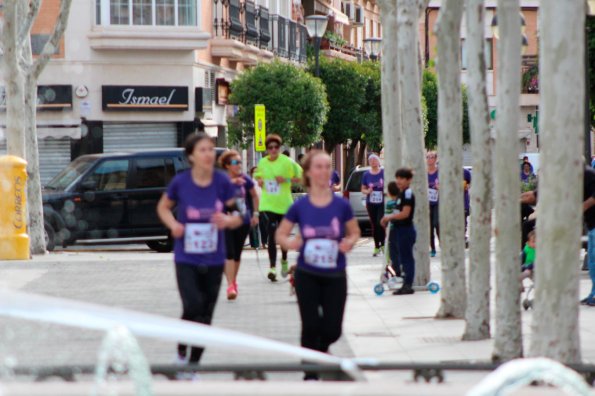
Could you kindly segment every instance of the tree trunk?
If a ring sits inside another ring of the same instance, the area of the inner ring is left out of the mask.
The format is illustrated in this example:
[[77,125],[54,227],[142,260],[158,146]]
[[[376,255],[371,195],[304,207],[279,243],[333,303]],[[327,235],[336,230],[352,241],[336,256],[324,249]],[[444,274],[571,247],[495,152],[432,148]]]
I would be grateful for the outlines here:
[[42,197],[39,164],[39,155],[36,128],[36,112],[37,90],[36,80],[29,76],[26,78],[25,91],[25,131],[28,181],[27,182],[27,194],[28,200],[27,204],[29,224],[28,232],[30,239],[30,249],[32,254],[44,254],[46,251]]
[[498,88],[497,103],[495,157],[498,161],[495,165],[495,190],[497,194],[495,198],[496,242],[496,329],[493,357],[493,361],[504,361],[521,357],[523,353],[521,325],[519,284],[519,255],[521,247],[519,194],[520,195],[518,127],[519,123],[519,103],[521,80],[521,33],[519,0],[498,0],[497,18],[501,37],[498,43],[498,67],[497,84]]
[[584,48],[585,36],[584,23],[586,10],[584,2],[563,2],[550,0],[542,2],[540,10],[541,26],[548,26],[548,29],[542,29],[540,39],[540,102],[541,167],[537,225],[537,252],[535,276],[535,311],[533,317],[530,356],[544,356],[566,363],[579,363],[581,359],[578,323],[578,307],[579,251],[582,222],[583,165],[580,159],[584,148],[583,129],[585,113],[583,102],[585,90]]
[[19,65],[20,49],[17,44],[18,39],[17,35],[18,29],[18,3],[15,1],[4,2],[3,13],[2,45],[3,49],[4,69],[4,80],[6,100],[6,127],[7,153],[22,158],[26,160],[24,132],[24,122],[25,118],[24,107],[24,93],[23,89],[24,81],[23,73]]
[[406,150],[403,150],[405,164],[411,166],[417,176],[413,178],[412,186],[418,203],[415,208],[414,218],[417,234],[417,241],[415,247],[416,272],[415,285],[425,285],[430,281],[429,234],[429,214],[428,195],[427,172],[424,147],[424,135],[422,126],[420,77],[421,73],[418,60],[418,24],[420,4],[419,0],[398,0],[397,5],[399,65],[399,82],[400,90],[403,94],[401,98],[402,122]]
[[484,28],[484,0],[467,0],[466,11],[467,23],[468,89],[471,138],[473,159],[473,179],[471,187],[469,270],[469,280],[467,306],[465,317],[466,321],[466,326],[463,340],[481,340],[490,338],[490,250],[491,228],[491,195],[490,182],[492,172],[488,101],[487,97]]
[[[437,66],[439,87],[438,112],[438,137],[440,161],[440,190],[441,202],[439,206],[442,279],[441,305],[436,316],[440,318],[464,318],[466,303],[464,222],[464,199],[461,184],[463,179],[462,170],[462,101],[460,77],[460,29],[464,2],[460,0],[446,0],[442,2],[436,30],[438,51]],[[423,247],[427,250],[428,244]]]
[[366,147],[367,145],[365,141],[360,141],[359,143],[357,160],[357,164],[367,165],[367,160],[365,157],[366,151]]
[[355,167],[355,147],[354,143],[351,143],[347,149],[347,154],[346,161],[344,165],[345,182],[349,177],[351,173],[351,172]]
[[381,93],[383,141],[384,145],[384,157],[385,185],[394,180],[395,171],[401,166],[402,157],[401,97],[399,87],[397,45],[398,30],[397,25],[397,0],[379,0],[378,4],[381,11],[380,15],[385,39],[382,43],[381,74]]

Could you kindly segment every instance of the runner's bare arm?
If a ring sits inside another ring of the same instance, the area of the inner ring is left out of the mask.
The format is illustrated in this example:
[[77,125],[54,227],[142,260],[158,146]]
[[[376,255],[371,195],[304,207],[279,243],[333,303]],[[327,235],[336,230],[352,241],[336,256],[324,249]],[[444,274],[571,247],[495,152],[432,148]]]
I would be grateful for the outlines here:
[[595,206],[595,197],[589,197],[588,199],[583,202],[583,211],[587,211],[588,210],[592,207]]
[[295,224],[286,219],[283,219],[280,224],[277,230],[275,235],[275,239],[280,246],[284,249],[289,250],[297,250],[301,248],[302,242],[301,238],[297,237],[291,238],[290,235],[294,225]]
[[158,203],[157,208],[157,213],[160,219],[168,229],[170,229],[173,237],[178,238],[184,235],[184,226],[176,220],[172,212],[172,209],[175,205],[175,201],[169,199],[165,193],[164,193]]
[[236,208],[232,214],[216,213],[212,218],[211,222],[215,224],[218,229],[234,229],[240,227],[243,223],[243,219],[241,215],[237,212],[236,203],[235,199],[231,199],[225,203],[225,207],[234,210],[232,209]]
[[357,220],[354,218],[346,223],[346,234],[340,243],[339,247],[341,252],[344,253],[351,251],[361,236],[361,232]]
[[259,200],[258,195],[255,188],[253,188],[249,191],[252,199],[253,205],[253,212],[254,212],[253,216],[251,220],[251,225],[254,226],[258,224],[259,222],[259,216],[254,214],[258,213],[259,209]]

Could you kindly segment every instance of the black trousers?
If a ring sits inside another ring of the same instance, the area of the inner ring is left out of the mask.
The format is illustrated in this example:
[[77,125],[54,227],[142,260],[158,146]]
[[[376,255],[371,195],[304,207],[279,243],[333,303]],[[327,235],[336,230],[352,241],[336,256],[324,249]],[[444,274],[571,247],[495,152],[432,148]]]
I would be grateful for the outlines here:
[[229,260],[240,261],[246,238],[250,230],[250,224],[244,224],[238,228],[229,230],[225,230],[226,252],[226,258]]
[[[275,234],[278,227],[280,223],[284,216],[283,215],[267,211],[262,213],[267,225],[268,240],[267,243],[270,265],[271,268],[274,268],[276,264],[277,252],[277,247],[275,238]],[[282,249],[282,259],[287,261],[287,256],[288,252]]]
[[328,352],[329,346],[340,338],[342,331],[342,324],[347,294],[347,279],[345,274],[334,276],[318,275],[298,269],[295,274],[295,287],[302,324],[301,335],[301,346],[307,348],[322,352]]
[[371,204],[367,204],[366,206],[371,223],[371,225],[375,246],[377,248],[384,246],[386,237],[384,228],[381,226],[380,222],[384,214],[384,205],[381,204],[377,205]]
[[[202,266],[176,263],[176,275],[180,296],[182,301],[183,311],[181,319],[204,324],[211,324],[213,314],[217,300],[221,283],[223,270],[223,265],[215,266]],[[191,351],[189,359],[189,363],[195,364],[199,362],[205,348],[191,347]],[[187,351],[187,346],[183,344],[178,344],[178,355],[182,357],[186,357]]]

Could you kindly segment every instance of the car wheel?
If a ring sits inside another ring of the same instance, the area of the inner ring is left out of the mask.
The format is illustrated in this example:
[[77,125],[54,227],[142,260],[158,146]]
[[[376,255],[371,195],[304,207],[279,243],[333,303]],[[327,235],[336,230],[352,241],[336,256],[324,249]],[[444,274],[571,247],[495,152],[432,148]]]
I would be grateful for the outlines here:
[[172,251],[173,249],[173,242],[171,238],[167,238],[169,239],[147,241],[146,244],[149,248],[157,252],[163,253],[167,253]]
[[46,246],[47,251],[53,251],[55,248],[55,240],[56,236],[54,228],[48,223],[44,223],[44,234]]

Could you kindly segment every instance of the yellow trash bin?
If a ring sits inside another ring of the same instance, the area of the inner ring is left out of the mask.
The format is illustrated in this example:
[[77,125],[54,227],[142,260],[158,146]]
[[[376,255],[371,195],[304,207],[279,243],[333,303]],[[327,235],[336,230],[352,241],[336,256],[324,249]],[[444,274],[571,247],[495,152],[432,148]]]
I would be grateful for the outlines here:
[[26,161],[16,156],[0,156],[0,260],[22,260],[30,258],[29,239],[27,232],[26,187],[27,174],[26,171]]

